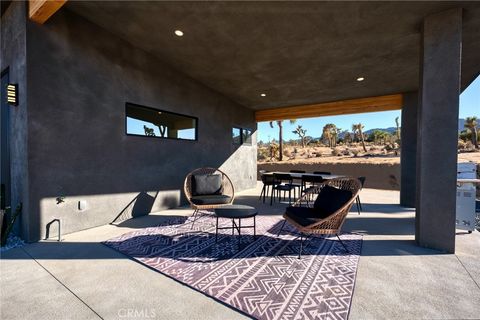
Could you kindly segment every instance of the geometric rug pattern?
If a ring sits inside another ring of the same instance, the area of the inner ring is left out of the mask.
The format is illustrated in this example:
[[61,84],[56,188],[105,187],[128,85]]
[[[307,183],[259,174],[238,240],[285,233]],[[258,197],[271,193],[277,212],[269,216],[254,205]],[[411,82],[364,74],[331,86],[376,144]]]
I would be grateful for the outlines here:
[[[302,257],[298,259],[300,240],[286,231],[277,237],[282,220],[277,217],[257,216],[257,237],[253,238],[253,231],[249,229],[242,229],[242,235],[233,234],[228,230],[220,230],[217,243],[215,239],[215,218],[207,215],[196,221],[193,230],[191,221],[184,218],[173,218],[160,226],[142,229],[108,240],[104,244],[163,274],[168,276],[253,318],[262,319],[347,319],[351,303],[362,242],[361,235],[342,234],[341,238],[351,253],[345,252],[342,246],[334,237],[326,239],[314,237],[305,242]],[[225,226],[231,225],[231,219],[220,219],[220,225]],[[243,219],[242,225],[253,223],[253,219]],[[287,223],[284,229],[294,231]]]

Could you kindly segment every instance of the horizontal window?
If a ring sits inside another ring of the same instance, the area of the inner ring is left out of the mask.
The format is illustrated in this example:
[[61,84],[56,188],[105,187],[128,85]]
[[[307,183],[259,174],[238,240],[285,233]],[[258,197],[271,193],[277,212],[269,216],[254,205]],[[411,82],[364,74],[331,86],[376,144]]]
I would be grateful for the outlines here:
[[198,120],[197,118],[165,111],[128,103],[126,105],[126,133],[129,135],[135,135],[170,139],[191,140],[197,140],[197,130]]

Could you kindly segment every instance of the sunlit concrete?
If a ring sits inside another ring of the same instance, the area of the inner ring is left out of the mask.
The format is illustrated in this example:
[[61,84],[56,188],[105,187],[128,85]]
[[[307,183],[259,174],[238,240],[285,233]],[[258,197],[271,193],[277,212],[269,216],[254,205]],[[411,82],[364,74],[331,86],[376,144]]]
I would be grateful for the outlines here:
[[[89,319],[94,318],[117,319],[127,312],[149,315],[151,319],[237,319],[245,317],[239,313],[163,275],[148,268],[101,244],[102,241],[135,229],[153,226],[170,216],[183,216],[191,214],[191,210],[185,208],[164,211],[123,222],[116,226],[108,225],[66,235],[61,243],[53,241],[36,243],[8,251],[1,256],[1,319],[51,319],[70,318]],[[343,230],[365,234],[350,315],[350,319],[478,319],[478,307],[480,300],[480,251],[480,232],[457,234],[456,254],[443,254],[416,246],[414,240],[414,211],[395,204],[399,198],[399,192],[365,189],[360,193],[364,211],[359,216],[354,207],[348,217]],[[262,215],[280,215],[287,204],[264,204],[259,201],[260,185],[257,188],[239,193],[235,202],[255,205]]]

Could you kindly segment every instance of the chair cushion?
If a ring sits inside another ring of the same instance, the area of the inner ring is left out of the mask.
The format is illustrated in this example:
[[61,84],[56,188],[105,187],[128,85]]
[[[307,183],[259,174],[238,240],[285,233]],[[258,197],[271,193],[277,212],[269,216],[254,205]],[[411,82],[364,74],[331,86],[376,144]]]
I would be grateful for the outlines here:
[[200,175],[192,175],[192,196],[203,195],[220,195],[222,192],[222,178],[220,174],[204,174]]
[[299,224],[305,227],[310,225],[316,222],[329,216],[328,214],[319,209],[304,207],[286,207],[286,215],[293,220]]
[[226,204],[230,203],[232,198],[230,196],[222,195],[197,195],[199,196],[194,196],[190,198],[191,202],[197,205],[207,205],[222,204]]
[[345,205],[352,197],[351,191],[339,189],[328,185],[322,188],[315,201],[313,207],[320,210],[328,215],[332,214]]

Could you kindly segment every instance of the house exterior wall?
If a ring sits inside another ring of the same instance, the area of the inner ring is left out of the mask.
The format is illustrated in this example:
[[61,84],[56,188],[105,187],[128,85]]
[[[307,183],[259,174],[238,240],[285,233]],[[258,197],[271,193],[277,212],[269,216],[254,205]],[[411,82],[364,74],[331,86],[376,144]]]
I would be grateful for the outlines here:
[[[26,237],[29,242],[45,237],[46,224],[56,218],[62,219],[62,233],[68,233],[180,205],[185,202],[183,194],[183,181],[188,172],[202,166],[221,167],[230,176],[237,190],[254,187],[256,182],[256,142],[238,147],[232,144],[232,127],[244,127],[257,131],[253,111],[237,104],[198,82],[172,69],[148,53],[138,49],[125,41],[67,10],[60,10],[43,26],[27,20],[28,112],[28,172],[29,228]],[[131,136],[125,134],[125,102],[130,102],[198,118],[198,141],[187,141]],[[86,209],[79,211],[79,201],[85,201]]]
[[19,105],[10,107],[9,113],[10,121],[10,155],[11,205],[14,209],[21,202],[23,206],[23,211],[15,227],[15,232],[26,233],[28,229],[29,219],[27,213],[29,209],[28,188],[28,177],[27,170],[28,166],[27,155],[27,136],[28,132],[27,119],[27,83],[26,79],[27,75],[26,58],[26,3],[22,1],[12,1],[1,18],[1,43],[0,70],[3,72],[8,68],[10,83],[18,83]]

